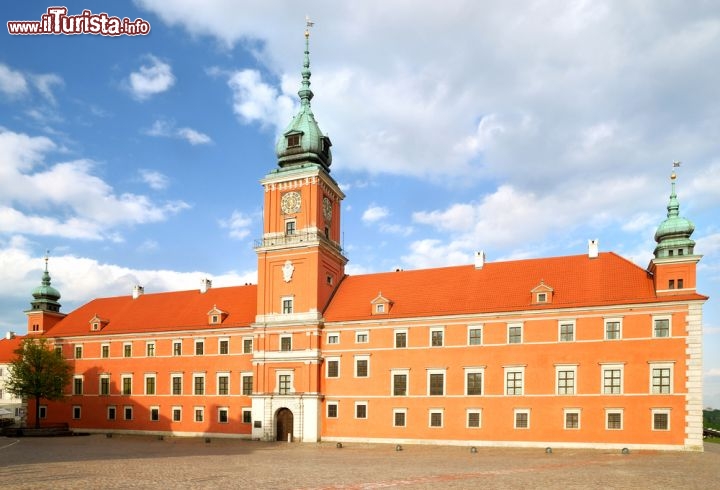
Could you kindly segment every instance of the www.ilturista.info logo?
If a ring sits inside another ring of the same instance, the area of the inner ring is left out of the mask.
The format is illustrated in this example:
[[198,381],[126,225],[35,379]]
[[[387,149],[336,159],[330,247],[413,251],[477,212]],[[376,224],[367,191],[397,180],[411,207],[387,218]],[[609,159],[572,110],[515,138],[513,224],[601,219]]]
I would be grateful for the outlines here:
[[137,18],[133,21],[126,17],[121,19],[115,16],[110,16],[106,13],[93,14],[90,10],[84,10],[80,15],[67,15],[67,7],[48,7],[46,14],[41,15],[41,21],[7,21],[9,35],[64,35],[87,34],[107,36],[120,36],[125,35],[132,36],[149,34],[151,27],[149,23],[141,18]]

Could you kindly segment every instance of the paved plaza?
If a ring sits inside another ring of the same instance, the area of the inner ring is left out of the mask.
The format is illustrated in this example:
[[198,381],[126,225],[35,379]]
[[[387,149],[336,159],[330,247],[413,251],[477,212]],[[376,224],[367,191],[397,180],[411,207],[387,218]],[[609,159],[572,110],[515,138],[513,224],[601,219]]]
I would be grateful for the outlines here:
[[76,488],[228,488],[279,489],[476,488],[537,488],[553,486],[557,488],[692,488],[703,489],[720,487],[720,445],[706,444],[704,453],[637,451],[622,455],[620,451],[555,449],[550,455],[542,449],[515,449],[479,448],[475,454],[466,447],[404,445],[402,451],[396,451],[394,445],[368,444],[346,444],[340,449],[333,443],[305,444],[272,443],[225,439],[167,438],[163,440],[148,436],[93,435],[59,438],[0,438],[0,489]]

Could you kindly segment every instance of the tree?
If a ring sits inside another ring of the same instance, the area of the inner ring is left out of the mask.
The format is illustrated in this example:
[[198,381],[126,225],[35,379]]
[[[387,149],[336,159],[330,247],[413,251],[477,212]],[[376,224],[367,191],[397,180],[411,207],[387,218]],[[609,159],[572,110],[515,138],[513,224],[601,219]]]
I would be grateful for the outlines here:
[[35,427],[40,428],[40,399],[53,400],[60,400],[64,398],[64,390],[71,380],[72,368],[64,358],[50,346],[45,338],[26,338],[15,351],[16,356],[9,364],[10,376],[5,388],[17,397],[35,398]]

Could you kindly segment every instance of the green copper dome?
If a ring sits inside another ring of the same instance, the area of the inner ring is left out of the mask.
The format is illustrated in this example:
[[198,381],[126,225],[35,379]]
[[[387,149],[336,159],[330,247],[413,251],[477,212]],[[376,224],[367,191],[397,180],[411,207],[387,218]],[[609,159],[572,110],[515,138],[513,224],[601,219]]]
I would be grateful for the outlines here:
[[654,254],[656,258],[687,255],[693,255],[695,242],[690,237],[694,231],[694,224],[688,219],[679,216],[679,202],[677,198],[675,187],[675,182],[676,176],[674,172],[671,176],[671,193],[667,208],[667,217],[659,226],[655,234],[655,240],[658,244],[655,249]]
[[301,103],[300,111],[294,117],[276,144],[276,151],[279,165],[282,169],[310,164],[319,164],[328,172],[332,161],[332,157],[330,149],[331,143],[329,138],[323,134],[318,125],[312,112],[310,102],[313,97],[313,93],[310,88],[309,33],[306,29],[305,34],[306,40],[301,87],[298,93]]
[[51,278],[48,269],[48,256],[45,259],[45,270],[42,277],[41,285],[33,289],[32,294],[34,299],[31,303],[32,310],[41,310],[59,312],[61,305],[57,302],[61,297],[60,292],[55,288],[51,286]]

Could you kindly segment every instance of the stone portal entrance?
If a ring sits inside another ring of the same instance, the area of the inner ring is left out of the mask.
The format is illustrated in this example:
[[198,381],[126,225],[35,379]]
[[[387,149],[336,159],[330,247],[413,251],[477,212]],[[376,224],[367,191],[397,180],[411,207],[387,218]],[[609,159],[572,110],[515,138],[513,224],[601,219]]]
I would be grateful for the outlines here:
[[292,441],[293,427],[293,412],[287,408],[282,408],[277,411],[276,418],[276,441]]

